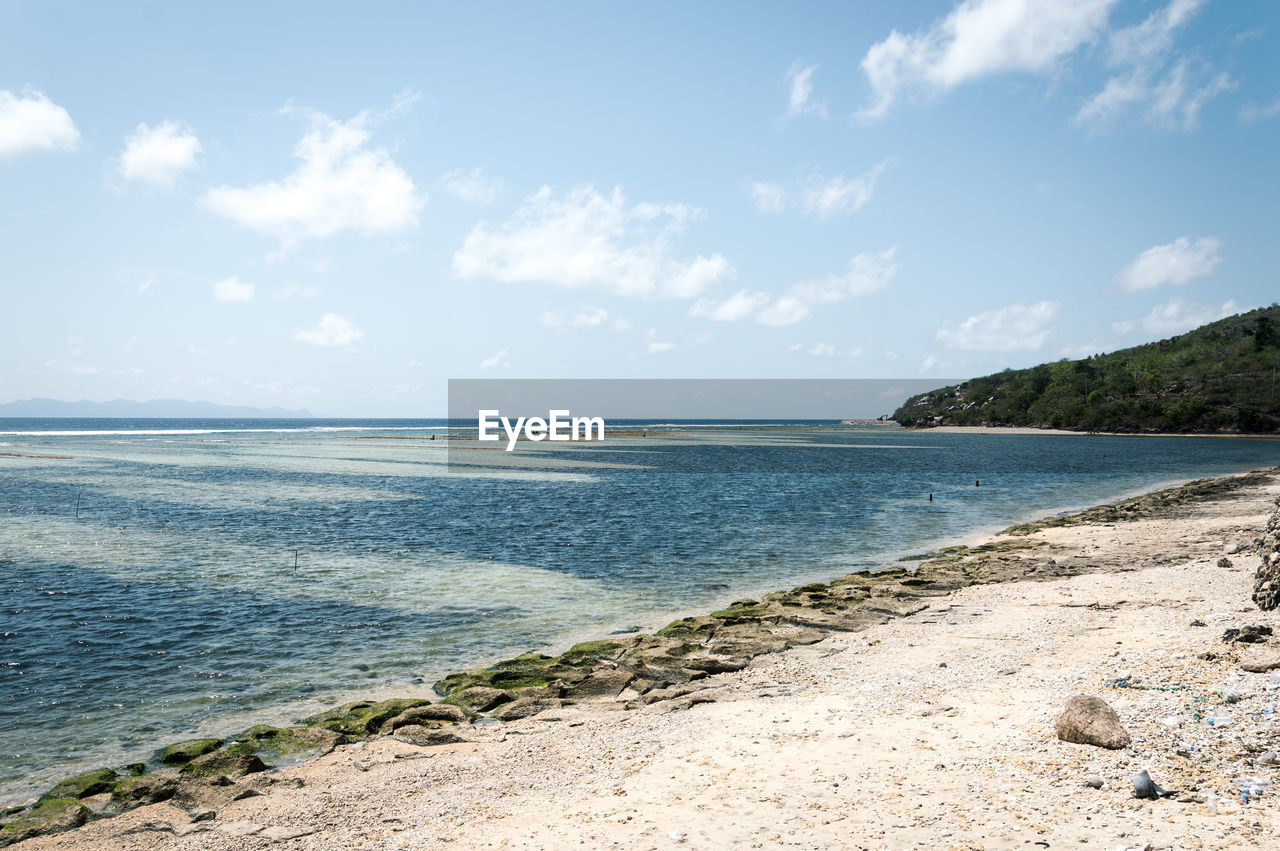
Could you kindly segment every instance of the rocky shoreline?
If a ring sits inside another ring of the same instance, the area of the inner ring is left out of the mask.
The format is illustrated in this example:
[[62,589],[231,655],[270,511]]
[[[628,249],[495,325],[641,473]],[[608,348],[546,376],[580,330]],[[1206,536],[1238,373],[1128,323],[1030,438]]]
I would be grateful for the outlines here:
[[[909,559],[905,565],[873,573],[859,573],[731,604],[707,615],[681,619],[652,634],[581,642],[558,656],[530,653],[486,667],[452,674],[435,683],[436,696],[347,703],[283,727],[256,726],[228,739],[191,740],[160,748],[153,764],[100,769],[63,780],[30,807],[0,813],[0,846],[74,828],[85,823],[161,802],[185,810],[190,822],[182,828],[194,832],[232,803],[296,786],[266,769],[386,739],[421,748],[469,741],[474,731],[582,705],[607,706],[616,711],[687,709],[709,700],[704,679],[743,670],[756,659],[921,613],[964,588],[997,583],[1042,582],[1120,569],[1042,536],[1039,531],[1183,516],[1207,500],[1223,500],[1274,481],[1278,468],[1241,475],[1194,482],[1075,514],[1013,527],[985,544],[948,548]],[[289,828],[255,830],[263,838],[288,839]]]

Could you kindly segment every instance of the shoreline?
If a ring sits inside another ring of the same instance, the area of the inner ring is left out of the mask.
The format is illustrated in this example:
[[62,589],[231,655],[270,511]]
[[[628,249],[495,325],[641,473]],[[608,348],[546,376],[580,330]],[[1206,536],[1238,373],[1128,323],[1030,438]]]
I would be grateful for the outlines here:
[[[13,784],[0,809],[27,802],[66,777],[105,766],[117,767],[146,760],[153,767],[159,746],[187,738],[234,738],[239,731],[260,724],[280,725],[290,719],[319,713],[341,702],[368,698],[383,699],[407,695],[436,699],[421,682],[429,684],[464,664],[480,666],[530,649],[556,656],[575,642],[603,637],[609,631],[639,623],[646,628],[641,632],[652,632],[676,617],[701,615],[731,603],[731,591],[738,590],[738,597],[763,595],[791,585],[826,581],[847,572],[895,566],[899,558],[926,549],[937,549],[995,532],[1012,520],[1033,519],[1037,514],[1020,517],[1010,505],[999,510],[988,512],[981,523],[975,520],[954,524],[948,534],[926,540],[901,543],[901,549],[878,551],[850,549],[846,560],[824,559],[789,560],[803,565],[803,572],[767,579],[756,577],[747,586],[732,580],[729,589],[712,591],[678,609],[656,603],[644,609],[632,606],[616,607],[620,617],[602,629],[584,625],[573,631],[558,627],[555,635],[526,642],[508,640],[495,650],[481,650],[447,664],[414,667],[408,676],[361,679],[334,689],[321,688],[307,693],[295,690],[273,706],[253,708],[225,707],[207,717],[169,730],[151,730],[126,745],[95,750],[69,748],[43,763],[29,775],[12,771],[8,777],[22,780],[24,785]],[[1129,491],[1127,483],[1125,489],[1081,494],[1082,501],[1124,497]],[[1071,503],[1044,503],[1045,514],[1073,507]],[[1170,482],[1150,482],[1135,489],[1158,488]],[[415,674],[421,678],[416,684],[408,679]],[[638,620],[633,616],[640,610],[646,616]]]
[[[440,697],[429,689],[430,684],[458,669],[451,667],[432,667],[418,670],[426,684],[416,685],[407,680],[373,679],[346,689],[294,694],[292,699],[267,707],[233,710],[174,732],[150,733],[150,741],[91,758],[49,765],[34,782],[29,777],[24,788],[13,790],[18,793],[0,801],[0,813],[30,805],[41,794],[65,778],[107,766],[119,771],[121,767],[145,761],[153,772],[164,767],[155,764],[155,756],[163,746],[187,739],[234,739],[236,733],[257,725],[287,725],[289,720],[318,714],[343,703],[359,700],[383,700],[408,696],[439,701]],[[782,582],[763,579],[748,585],[735,585],[711,592],[711,600],[676,608],[656,606],[637,615],[634,611],[606,624],[560,631],[545,642],[509,643],[506,651],[512,655],[527,651],[557,655],[574,644],[595,639],[654,632],[673,620],[706,614],[739,598],[765,595],[777,591]],[[1009,514],[1002,522],[960,527],[965,533],[946,535],[875,554],[876,570],[897,567],[904,556],[981,539],[1000,530],[1012,519],[1035,519],[1041,512],[1028,512],[1024,518]],[[796,586],[827,581],[851,568],[824,563],[808,564],[804,572],[787,576],[784,582]],[[1124,498],[1130,495],[1171,486],[1184,480],[1167,480],[1114,493],[1106,499]],[[479,653],[461,661],[469,666],[482,666],[501,658],[501,651]],[[1080,509],[1087,503],[1054,507],[1046,513]],[[643,629],[625,633],[620,628],[639,624]]]
[[[849,636],[927,610],[933,600],[974,586],[978,581],[1017,584],[1020,579],[1046,580],[1091,574],[1092,570],[1040,558],[1022,546],[1009,546],[1008,536],[997,533],[971,545],[950,547],[928,555],[914,575],[896,566],[871,574],[855,574],[832,581],[824,590],[813,588],[819,582],[786,592],[776,592],[759,601],[742,601],[711,616],[695,616],[673,622],[651,638],[645,636],[639,659],[631,659],[657,677],[646,692],[628,684],[618,685],[618,676],[605,684],[607,669],[617,670],[626,651],[636,649],[634,636],[584,643],[595,646],[580,651],[581,644],[561,656],[526,659],[530,654],[496,664],[478,674],[474,671],[453,676],[470,676],[472,689],[502,685],[490,676],[496,669],[512,676],[514,699],[486,711],[491,715],[504,715],[503,729],[521,723],[522,718],[569,710],[574,706],[589,707],[618,703],[631,710],[662,702],[681,703],[682,692],[697,683],[732,675],[784,648],[793,653],[836,636]],[[1038,521],[1043,529],[1080,528],[1072,519],[1109,507],[1130,504],[1156,513],[1184,503],[1194,505],[1216,494],[1245,490],[1274,478],[1278,468],[1190,483],[1200,488],[1181,485],[1085,510],[1069,517],[1051,516]],[[441,710],[422,710],[423,700],[415,706],[397,706],[397,716],[418,709],[418,715],[407,720],[425,722],[400,726],[413,728],[425,747],[433,738],[447,744],[451,737],[454,745],[467,739],[454,735],[450,726],[477,718],[459,714],[446,702]],[[325,754],[383,741],[404,742],[404,734],[388,738],[348,736],[348,743],[326,738]],[[866,593],[856,605],[831,607],[828,594],[839,590],[843,579],[846,592],[851,585]],[[721,633],[719,643],[712,645],[720,654],[689,647],[703,633]],[[119,795],[103,797],[102,791],[84,798],[105,814]],[[338,729],[361,713],[348,710],[328,719],[329,727]],[[251,771],[239,783],[275,785],[274,777]],[[978,567],[966,567],[965,573],[980,572],[976,579],[953,570],[957,551],[963,560],[977,561]],[[563,685],[564,677],[579,679],[569,690],[577,689],[581,702],[569,703]],[[128,785],[136,789],[167,775],[151,773]],[[571,660],[586,671],[566,669],[565,658],[577,650],[582,658]],[[1006,563],[1012,555],[1018,562],[1031,561],[1030,574],[1022,563],[1012,573]],[[162,807],[173,809],[172,804],[134,800],[145,808]],[[558,694],[548,681],[549,674],[560,674]],[[582,683],[597,680],[594,694]],[[317,757],[294,765],[323,761],[330,756]],[[485,730],[485,726],[466,726],[467,732]],[[989,546],[1004,536],[1006,546]],[[679,643],[681,652],[671,653],[673,641]],[[598,646],[605,643],[617,645],[606,649]],[[443,717],[425,717],[423,711]],[[180,789],[160,789],[162,794]],[[197,793],[188,788],[188,799]],[[455,695],[466,690],[458,688],[452,690]],[[649,691],[659,697],[651,702]],[[617,688],[612,696],[603,693]],[[366,728],[365,735],[377,732]],[[871,601],[871,607],[859,605]]]

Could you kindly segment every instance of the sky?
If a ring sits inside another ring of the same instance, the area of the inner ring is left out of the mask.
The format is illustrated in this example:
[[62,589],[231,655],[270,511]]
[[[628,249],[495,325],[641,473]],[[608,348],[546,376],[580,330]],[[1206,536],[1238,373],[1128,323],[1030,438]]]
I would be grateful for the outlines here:
[[2,1],[0,13],[0,402],[39,396],[70,400],[178,398],[309,410],[321,416],[444,416],[448,378],[920,378],[975,375],[1135,345],[1276,300],[1280,217],[1280,3],[1215,0],[993,0],[859,3],[84,3]]

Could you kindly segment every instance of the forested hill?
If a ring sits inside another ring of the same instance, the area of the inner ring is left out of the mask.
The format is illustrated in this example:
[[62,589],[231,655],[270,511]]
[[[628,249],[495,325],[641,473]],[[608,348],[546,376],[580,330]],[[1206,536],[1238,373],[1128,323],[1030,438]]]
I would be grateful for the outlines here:
[[1275,382],[1280,362],[1280,306],[1272,306],[1225,318],[1172,338],[1079,360],[1065,360],[991,375],[909,398],[892,416],[904,426],[975,425],[1048,427],[1083,431],[1209,433],[1274,433],[1280,430],[1280,400]]

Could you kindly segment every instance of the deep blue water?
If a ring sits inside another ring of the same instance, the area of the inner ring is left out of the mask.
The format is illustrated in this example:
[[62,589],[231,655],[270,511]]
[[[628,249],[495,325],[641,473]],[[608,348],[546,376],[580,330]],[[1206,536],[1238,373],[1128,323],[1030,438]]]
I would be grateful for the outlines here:
[[780,431],[759,422],[718,429],[642,423],[650,437],[567,446],[523,445],[514,454],[465,446],[451,454],[430,437],[445,421],[216,421],[0,420],[0,521],[0,800],[22,798],[71,770],[148,758],[155,743],[199,732],[228,733],[258,721],[281,721],[341,696],[418,688],[457,668],[630,625],[658,628],[679,611],[715,607],[748,593],[886,564],[904,551],[1167,482],[1280,464],[1280,442],[1262,439],[940,434],[805,423]]

